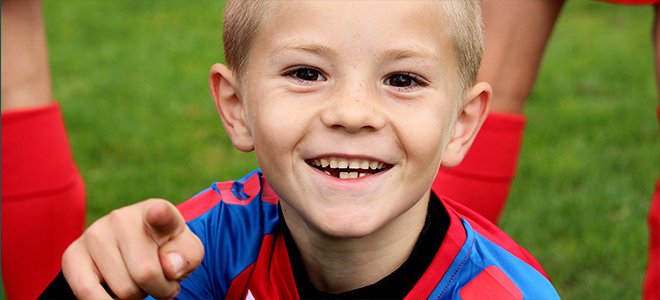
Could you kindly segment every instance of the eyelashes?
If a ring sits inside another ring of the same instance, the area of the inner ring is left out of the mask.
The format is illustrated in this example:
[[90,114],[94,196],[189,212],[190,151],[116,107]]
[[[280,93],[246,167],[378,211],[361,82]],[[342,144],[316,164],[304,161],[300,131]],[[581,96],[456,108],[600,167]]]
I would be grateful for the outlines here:
[[390,75],[384,79],[384,84],[391,86],[396,89],[399,90],[403,89],[406,90],[412,89],[418,87],[425,87],[430,84],[420,76],[410,72],[404,72],[402,73],[394,73]]
[[[422,88],[428,86],[430,83],[421,76],[411,72],[395,72],[387,75],[383,80],[383,84],[390,86],[395,90],[402,92],[411,91],[418,88]],[[326,81],[327,79],[326,75],[321,71],[316,68],[308,66],[298,66],[283,72],[282,75],[295,80],[298,84],[308,85],[316,83],[314,82]]]
[[283,75],[287,77],[291,78],[302,84],[310,84],[314,82],[327,80],[327,78],[323,75],[321,71],[311,67],[296,67],[296,68],[284,72]]

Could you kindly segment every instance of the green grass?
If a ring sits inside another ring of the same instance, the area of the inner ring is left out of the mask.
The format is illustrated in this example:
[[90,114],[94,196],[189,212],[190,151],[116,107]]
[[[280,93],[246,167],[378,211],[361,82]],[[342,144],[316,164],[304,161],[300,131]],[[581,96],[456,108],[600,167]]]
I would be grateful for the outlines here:
[[[639,299],[646,258],[647,236],[645,219],[654,182],[659,174],[660,159],[658,125],[655,116],[657,104],[650,35],[652,12],[648,7],[622,7],[591,1],[568,1],[551,41],[527,110],[528,123],[517,177],[501,224],[503,228],[541,261],[565,299]],[[220,35],[222,3],[217,1],[181,1],[46,1],[46,15],[54,89],[62,104],[76,161],[86,182],[88,197],[88,221],[92,221],[115,208],[150,197],[162,197],[177,203],[205,188],[213,181],[233,179],[256,167],[254,157],[234,150],[224,132],[208,92],[207,75],[209,66],[223,58]]]
[[655,111],[658,104],[653,65],[653,54],[650,33],[652,11],[647,7],[624,7],[589,1],[569,1],[558,23],[545,57],[540,74],[526,110],[528,121],[519,170],[501,225],[506,231],[538,257],[565,299],[639,299],[646,260],[647,246],[646,216],[655,181],[659,174],[660,164],[658,129]]
[[76,159],[87,185],[89,222],[115,208],[149,197],[162,197],[179,203],[216,180],[228,180],[256,167],[250,155],[241,154],[233,149],[221,125],[208,90],[207,75],[211,64],[222,60],[223,56],[220,31],[223,5],[217,1],[69,1],[46,3],[46,17],[55,94],[62,104]]

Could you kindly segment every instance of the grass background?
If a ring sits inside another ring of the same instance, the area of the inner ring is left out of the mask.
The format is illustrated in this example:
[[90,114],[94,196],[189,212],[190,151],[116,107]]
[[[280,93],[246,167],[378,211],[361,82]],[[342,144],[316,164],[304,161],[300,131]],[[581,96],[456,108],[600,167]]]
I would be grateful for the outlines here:
[[[650,37],[652,10],[647,7],[623,7],[598,2],[568,0],[551,41],[527,109],[528,123],[517,177],[500,226],[539,259],[565,299],[639,299],[647,252],[646,216],[654,184],[660,169],[658,125],[655,115],[658,100],[654,78],[652,45]],[[45,1],[45,12],[54,90],[62,105],[75,157],[87,186],[89,223],[117,207],[150,197],[162,197],[177,203],[205,188],[213,181],[234,179],[256,167],[254,156],[234,150],[224,132],[208,92],[207,74],[210,64],[223,60],[221,37],[222,1],[76,1]]]

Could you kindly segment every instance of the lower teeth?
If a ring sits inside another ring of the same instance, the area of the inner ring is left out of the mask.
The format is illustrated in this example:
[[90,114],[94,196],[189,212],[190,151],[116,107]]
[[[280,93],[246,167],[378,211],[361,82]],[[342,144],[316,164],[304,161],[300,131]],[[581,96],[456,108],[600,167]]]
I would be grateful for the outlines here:
[[327,175],[330,176],[337,177],[341,179],[352,179],[364,177],[371,174],[370,173],[356,172],[341,171],[337,173],[332,173],[327,170],[322,171]]
[[339,174],[339,178],[342,179],[354,179],[359,177],[363,177],[367,175],[366,173],[350,172],[340,172]]

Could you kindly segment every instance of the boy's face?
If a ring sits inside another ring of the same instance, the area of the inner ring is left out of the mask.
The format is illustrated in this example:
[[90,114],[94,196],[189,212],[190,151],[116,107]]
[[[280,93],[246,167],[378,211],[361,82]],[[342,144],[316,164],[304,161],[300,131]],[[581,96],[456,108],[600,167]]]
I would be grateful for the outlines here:
[[[298,222],[326,236],[341,237],[359,237],[369,235],[390,224],[423,219],[430,186],[443,159],[443,150],[456,138],[454,121],[459,113],[463,96],[459,89],[455,55],[450,38],[439,15],[437,3],[430,1],[358,1],[352,2],[330,1],[282,1],[265,20],[251,47],[245,83],[239,89],[232,76],[229,80],[236,89],[236,101],[224,105],[223,120],[235,144],[244,151],[254,147],[260,165],[269,183],[281,198],[287,222]],[[238,121],[232,124],[232,115]]]

